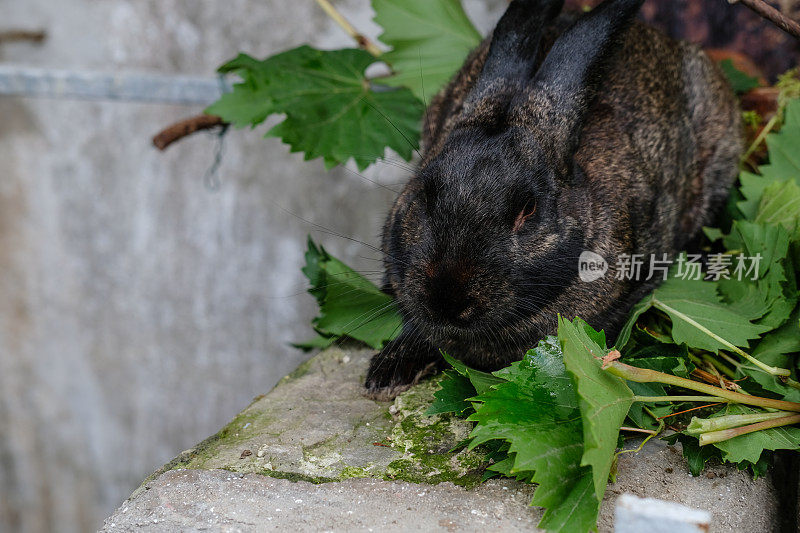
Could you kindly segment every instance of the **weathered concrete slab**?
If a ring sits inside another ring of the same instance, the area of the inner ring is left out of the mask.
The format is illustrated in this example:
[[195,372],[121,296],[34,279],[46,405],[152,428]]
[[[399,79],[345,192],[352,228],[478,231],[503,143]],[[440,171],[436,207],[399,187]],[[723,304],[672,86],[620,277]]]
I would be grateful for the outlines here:
[[[450,451],[469,434],[470,424],[448,416],[424,416],[437,384],[432,379],[399,396],[393,403],[379,403],[361,397],[361,383],[371,351],[346,351],[334,348],[319,355],[282,380],[272,392],[259,398],[216,435],[185,452],[150,477],[105,523],[105,531],[157,530],[162,531],[203,529],[254,531],[293,528],[302,531],[402,530],[413,529],[458,531],[534,529],[542,510],[528,507],[533,488],[507,479],[478,484],[485,465],[480,453]],[[679,449],[654,439],[641,452],[620,455],[616,482],[609,485],[601,512],[600,531],[612,531],[614,502],[621,493],[669,500],[712,513],[714,531],[773,531],[777,512],[773,488],[768,477],[753,482],[746,473],[718,465],[699,477],[691,477]]]
[[105,523],[104,532],[142,531],[175,532],[208,530],[221,531],[440,531],[535,531],[541,512],[526,505],[533,491],[511,490],[500,481],[489,482],[479,490],[468,491],[451,483],[426,485],[370,479],[350,479],[342,482],[315,484],[303,481],[295,482],[253,474],[237,474],[225,471],[176,470],[166,473],[149,485],[149,489],[123,507]]
[[470,425],[460,419],[448,417],[428,417],[423,414],[430,404],[436,383],[428,381],[398,397],[393,404],[372,401],[361,396],[361,385],[371,351],[365,350],[345,351],[333,348],[310,360],[280,382],[270,394],[258,398],[216,435],[182,454],[163,468],[222,469],[245,473],[259,473],[275,477],[316,482],[341,480],[356,477],[365,477],[433,483],[447,481],[469,486],[477,483],[483,471],[482,455],[464,451],[454,454],[448,452],[468,436]]

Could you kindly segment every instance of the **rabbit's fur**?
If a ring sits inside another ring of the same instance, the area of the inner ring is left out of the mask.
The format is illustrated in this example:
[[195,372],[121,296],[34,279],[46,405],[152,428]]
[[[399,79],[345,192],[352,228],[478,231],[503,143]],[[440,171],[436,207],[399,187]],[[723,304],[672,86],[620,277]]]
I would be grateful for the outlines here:
[[[558,15],[564,0],[514,0],[494,31],[469,57],[449,85],[433,99],[424,122],[422,162],[390,210],[384,229],[385,290],[394,296],[405,321],[401,334],[372,359],[366,382],[368,396],[389,399],[441,365],[440,349],[478,369],[495,370],[518,359],[543,336],[556,332],[557,316],[580,317],[614,338],[631,306],[656,285],[656,278],[646,282],[647,265],[640,280],[616,280],[617,259],[621,254],[673,255],[693,240],[723,204],[735,176],[742,147],[740,114],[735,97],[721,72],[697,46],[672,40],[648,26],[632,21],[642,0],[608,0],[586,15]],[[610,266],[604,278],[584,283],[578,277],[578,257],[584,249],[602,255]]]

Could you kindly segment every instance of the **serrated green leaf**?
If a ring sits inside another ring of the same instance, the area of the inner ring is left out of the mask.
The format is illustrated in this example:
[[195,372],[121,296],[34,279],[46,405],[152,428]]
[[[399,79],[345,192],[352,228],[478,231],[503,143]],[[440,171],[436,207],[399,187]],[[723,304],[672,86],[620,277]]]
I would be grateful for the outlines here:
[[490,373],[480,371],[467,367],[464,363],[444,352],[441,352],[444,358],[453,368],[457,372],[461,375],[468,378],[475,390],[477,394],[482,394],[495,384],[502,383],[504,380]]
[[800,136],[800,99],[793,99],[788,101],[784,113],[784,122],[779,132],[768,134],[766,138],[769,154],[769,164],[760,166],[758,170],[760,175],[744,171],[740,175],[740,191],[745,199],[736,204],[747,220],[755,220],[761,200],[767,187],[776,182],[783,182],[791,180],[800,185]]
[[648,297],[644,301],[646,305],[656,307],[669,315],[672,322],[672,337],[677,344],[685,343],[690,347],[711,351],[715,353],[726,346],[696,326],[698,325],[719,337],[739,347],[747,347],[750,340],[758,339],[760,334],[772,328],[752,323],[751,318],[735,312],[727,305],[722,302],[717,292],[717,284],[713,282],[688,280],[672,277],[665,282]]
[[385,30],[378,39],[393,49],[380,57],[393,67],[394,75],[385,79],[386,83],[396,86],[409,87],[417,97],[425,102],[429,101],[460,67],[468,53],[480,42],[480,36],[466,15],[459,0],[420,1],[416,0],[371,0],[376,15],[374,20]]
[[374,90],[363,71],[376,60],[367,52],[357,49],[324,51],[302,46],[259,61],[243,54],[221,68],[221,72],[234,72],[244,80],[209,107],[205,112],[218,115],[236,127],[255,126],[273,114],[285,114],[285,119],[270,130],[266,135],[279,137],[290,146],[292,152],[304,151],[306,160],[322,157],[329,168],[353,158],[361,170],[384,155],[387,146],[409,160],[419,141],[420,120],[423,112],[422,103],[407,89]]
[[624,380],[602,370],[600,360],[606,353],[605,345],[601,346],[595,341],[605,338],[587,332],[588,325],[578,318],[572,324],[559,316],[558,337],[561,342],[565,366],[576,382],[583,425],[584,451],[581,463],[592,467],[595,493],[598,500],[602,500],[614,456],[619,430],[633,402],[633,393],[626,385]]
[[[768,365],[779,368],[791,368],[791,360],[800,354],[800,328],[797,323],[800,318],[800,307],[798,307],[788,321],[779,328],[771,332],[760,341],[751,352],[752,356]],[[753,394],[796,402],[800,402],[800,390],[787,385],[780,379],[751,366],[746,365],[741,368],[742,375],[748,378],[739,383],[748,391]]]
[[319,349],[326,349],[335,343],[338,337],[334,336],[317,334],[316,336],[306,341],[294,343],[290,345],[304,351],[309,351]]
[[476,394],[475,388],[467,377],[460,374],[454,370],[447,370],[443,373],[443,377],[439,383],[439,388],[434,394],[434,400],[425,414],[430,415],[446,413],[454,413],[460,416],[467,412],[472,410],[472,404],[466,400]]
[[305,268],[301,269],[311,282],[310,292],[317,299],[321,312],[312,322],[319,337],[295,345],[303,349],[324,348],[343,337],[352,338],[378,349],[398,334],[402,324],[402,320],[391,297],[381,291],[372,283],[318,246],[309,237]]
[[723,239],[728,249],[739,249],[745,257],[760,257],[756,279],[744,275],[741,280],[733,276],[728,280],[720,280],[719,285],[720,292],[729,305],[729,309],[772,329],[780,326],[787,318],[796,305],[798,300],[794,274],[788,254],[789,246],[789,235],[783,227],[737,220],[733,226],[731,234]]
[[750,76],[735,67],[732,60],[730,58],[722,60],[722,61],[718,64],[728,79],[734,92],[740,94],[748,91],[759,86],[759,81],[757,77]]
[[793,241],[800,241],[800,186],[793,180],[770,183],[764,190],[755,220],[760,223],[783,226],[789,233]]
[[752,474],[754,481],[765,476],[773,461],[773,454],[769,451],[764,451],[756,463],[752,463],[748,461],[744,461],[737,465],[740,471],[746,468],[749,468]]
[[640,316],[652,307],[652,295],[648,295],[633,306],[629,312],[628,319],[621,329],[615,342],[615,348],[619,350],[623,350],[630,340],[631,334],[635,325]]
[[724,236],[724,232],[721,229],[712,227],[705,227],[705,225],[702,229],[707,238],[713,243],[720,239]]
[[386,342],[398,334],[402,325],[402,320],[391,297],[378,289],[375,285],[340,261],[331,257],[324,265],[327,283],[325,301],[320,309],[321,314],[314,322],[315,328],[322,332],[330,335],[345,336],[361,341],[378,350]]
[[552,338],[542,342],[527,354],[524,359],[494,374],[504,380],[473,399],[477,411],[467,419],[477,423],[473,430],[471,448],[501,438],[509,443],[509,456],[513,456],[513,466],[508,468],[507,462],[502,470],[516,476],[530,476],[531,481],[539,484],[531,504],[547,508],[539,526],[551,531],[586,531],[595,525],[599,503],[595,494],[591,468],[580,465],[583,452],[582,427],[577,397],[572,379],[568,375],[557,343]]
[[[763,450],[771,450],[786,449],[793,450],[800,449],[800,427],[794,426],[786,426],[757,431],[712,444],[721,451],[724,460],[736,463],[747,461],[754,464],[758,462]],[[731,415],[749,414],[763,411],[738,404],[729,404],[727,407],[711,417]]]
[[324,249],[316,245],[309,236],[307,239],[307,250],[304,256],[306,263],[300,270],[308,279],[311,285],[307,291],[316,298],[319,305],[323,304],[325,296],[325,273],[323,264],[331,258]]
[[556,507],[548,508],[538,526],[550,532],[558,532],[587,531],[587,527],[592,530],[596,529],[596,524],[600,503],[595,496],[591,473],[589,469],[583,468],[583,474],[573,486],[561,504]]

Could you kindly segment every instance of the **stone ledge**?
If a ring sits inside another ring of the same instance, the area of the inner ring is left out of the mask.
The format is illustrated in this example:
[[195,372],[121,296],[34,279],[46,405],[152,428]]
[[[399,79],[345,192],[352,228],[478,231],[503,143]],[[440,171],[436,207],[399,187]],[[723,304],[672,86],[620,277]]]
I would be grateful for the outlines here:
[[[200,528],[253,530],[272,529],[276,523],[305,530],[348,530],[372,527],[391,530],[395,525],[446,531],[485,529],[515,531],[518,526],[531,531],[541,516],[541,510],[527,507],[533,488],[505,479],[478,485],[483,469],[482,456],[468,451],[449,452],[468,435],[471,425],[453,416],[424,416],[437,385],[434,378],[399,396],[393,403],[378,403],[361,397],[361,383],[372,351],[329,349],[310,360],[284,379],[268,394],[258,398],[217,434],[182,454],[153,474],[105,524],[106,531],[147,530],[157,524],[159,531]],[[666,499],[711,512],[716,531],[773,531],[777,512],[774,488],[769,478],[752,481],[746,473],[722,466],[713,467],[706,476],[691,477],[678,449],[654,439],[640,452],[620,455],[617,481],[609,485],[601,512],[600,531],[612,531],[612,506],[618,495],[626,491],[637,496]]]

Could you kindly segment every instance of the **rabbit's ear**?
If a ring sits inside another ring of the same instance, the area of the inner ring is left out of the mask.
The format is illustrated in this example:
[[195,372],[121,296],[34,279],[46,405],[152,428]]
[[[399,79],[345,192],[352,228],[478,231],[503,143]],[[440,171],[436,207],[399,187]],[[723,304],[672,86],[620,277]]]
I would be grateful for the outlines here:
[[536,118],[548,151],[552,151],[563,162],[572,156],[577,146],[585,115],[592,103],[598,87],[607,72],[609,59],[620,43],[626,29],[635,16],[644,0],[608,0],[580,18],[557,39],[533,78],[529,94],[528,107]]
[[563,7],[564,0],[513,0],[498,23],[493,33],[489,51],[477,84],[478,87],[485,87],[499,79],[511,79],[528,80],[532,76],[539,50],[539,44],[544,26],[557,16]]

